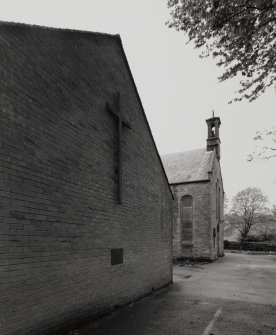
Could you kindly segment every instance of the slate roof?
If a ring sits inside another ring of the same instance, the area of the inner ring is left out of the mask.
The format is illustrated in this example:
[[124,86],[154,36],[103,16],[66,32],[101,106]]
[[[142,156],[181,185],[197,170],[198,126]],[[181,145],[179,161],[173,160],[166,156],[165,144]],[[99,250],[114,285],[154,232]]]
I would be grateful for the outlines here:
[[210,172],[212,168],[214,153],[213,151],[206,151],[206,148],[197,149],[181,152],[164,155],[161,158],[170,184],[190,182],[204,180],[209,180],[208,172]]

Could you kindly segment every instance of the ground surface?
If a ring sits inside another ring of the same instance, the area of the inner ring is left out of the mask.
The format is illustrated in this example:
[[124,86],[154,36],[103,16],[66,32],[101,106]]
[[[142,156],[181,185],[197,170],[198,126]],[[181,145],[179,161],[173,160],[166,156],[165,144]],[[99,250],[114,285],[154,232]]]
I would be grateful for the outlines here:
[[73,334],[82,335],[159,335],[172,334],[191,335],[234,335],[238,334],[249,335],[276,335],[276,255],[255,255],[227,253],[225,257],[211,264],[199,264],[191,266],[174,266],[174,284],[168,289],[153,296],[146,298],[135,304],[127,306],[108,316],[85,326]]

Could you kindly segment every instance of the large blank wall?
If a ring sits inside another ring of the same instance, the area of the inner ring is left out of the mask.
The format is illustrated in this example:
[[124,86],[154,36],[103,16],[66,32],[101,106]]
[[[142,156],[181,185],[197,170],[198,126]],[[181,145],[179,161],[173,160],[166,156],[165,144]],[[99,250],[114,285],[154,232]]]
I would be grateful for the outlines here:
[[[20,25],[0,24],[0,130],[1,144],[0,148],[1,282],[1,335],[13,334],[46,334],[71,327],[83,320],[104,312],[115,306],[129,302],[171,282],[172,235],[171,222],[171,195],[125,60],[119,38],[95,34],[39,28]],[[121,92],[121,104],[123,116],[131,123],[131,129],[123,127],[123,203],[119,205],[117,199],[118,185],[117,180],[118,166],[117,135],[118,131],[116,118],[106,110],[106,101],[113,103],[117,91]],[[123,263],[111,266],[111,248],[123,248],[124,258]]]

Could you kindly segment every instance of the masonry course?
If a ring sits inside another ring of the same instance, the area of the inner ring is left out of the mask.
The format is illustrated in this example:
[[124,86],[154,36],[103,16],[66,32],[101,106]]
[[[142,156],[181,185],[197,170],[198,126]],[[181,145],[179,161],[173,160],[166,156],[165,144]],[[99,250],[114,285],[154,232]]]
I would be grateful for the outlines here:
[[[0,96],[1,139],[0,152],[1,274],[1,335],[30,334],[49,334],[66,329],[86,319],[101,314],[117,305],[128,303],[171,282],[172,235],[171,222],[171,195],[165,174],[148,125],[118,36],[51,29],[18,24],[0,23],[0,71],[1,75]],[[113,100],[117,91],[122,92],[123,115],[133,124],[131,130],[123,129],[123,204],[117,204],[117,142],[118,138],[116,120],[106,111],[106,102]],[[123,263],[111,267],[110,253],[113,248],[123,248]]]

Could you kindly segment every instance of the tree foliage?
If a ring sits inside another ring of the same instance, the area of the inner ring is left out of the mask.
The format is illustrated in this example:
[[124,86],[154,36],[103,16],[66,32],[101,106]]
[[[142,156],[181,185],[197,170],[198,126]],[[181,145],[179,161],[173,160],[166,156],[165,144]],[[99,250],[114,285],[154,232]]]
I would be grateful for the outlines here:
[[270,128],[272,129],[262,131],[258,131],[257,130],[256,135],[253,139],[257,144],[253,153],[248,156],[247,160],[250,162],[256,159],[265,159],[276,158],[276,128]]
[[237,195],[233,197],[232,201],[231,212],[231,220],[229,220],[229,223],[240,232],[241,238],[243,240],[245,239],[249,232],[255,224],[262,222],[265,217],[267,212],[267,208],[265,206],[267,202],[267,197],[263,195],[262,191],[258,188],[254,188],[245,189],[237,193]]
[[168,6],[171,10],[171,21],[167,23],[169,27],[173,27],[180,31],[187,33],[189,40],[194,42],[196,48],[204,47],[201,57],[206,57],[210,55],[218,59],[218,66],[223,66],[225,70],[218,80],[223,81],[238,75],[242,75],[244,79],[240,81],[241,86],[238,97],[234,99],[236,101],[244,98],[251,101],[257,98],[265,89],[273,84],[276,79],[276,74],[275,70],[276,64],[276,0],[168,0]]
[[227,214],[229,209],[229,200],[227,196],[225,194],[223,203],[224,207],[224,213]]

